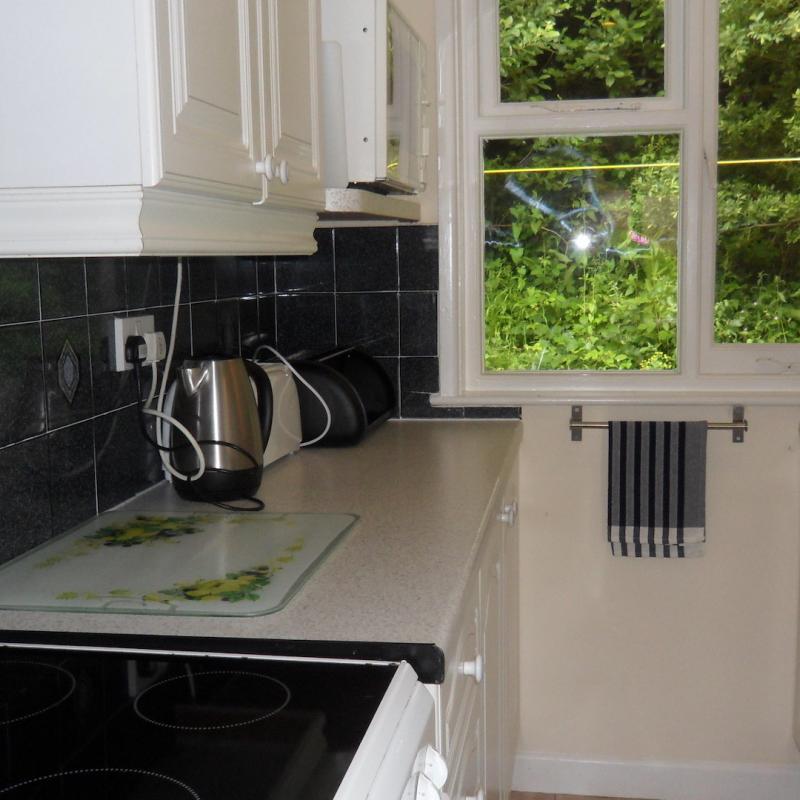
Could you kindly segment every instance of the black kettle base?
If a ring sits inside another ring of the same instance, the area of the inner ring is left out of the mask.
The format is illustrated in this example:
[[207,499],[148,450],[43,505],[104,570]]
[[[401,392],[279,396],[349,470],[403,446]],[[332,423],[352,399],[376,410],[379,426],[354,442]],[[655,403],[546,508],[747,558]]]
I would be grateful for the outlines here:
[[260,486],[263,468],[255,468],[230,471],[208,469],[198,481],[185,481],[173,478],[173,484],[179,496],[186,500],[206,502],[227,501],[252,498],[257,492]]

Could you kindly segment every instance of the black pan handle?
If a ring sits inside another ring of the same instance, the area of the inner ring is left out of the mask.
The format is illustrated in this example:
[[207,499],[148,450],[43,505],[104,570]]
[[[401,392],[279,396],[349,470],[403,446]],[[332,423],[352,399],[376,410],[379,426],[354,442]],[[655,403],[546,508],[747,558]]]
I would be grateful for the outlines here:
[[273,419],[273,396],[271,383],[264,369],[250,360],[243,358],[246,369],[256,388],[257,404],[262,435],[262,450],[266,448],[270,436]]

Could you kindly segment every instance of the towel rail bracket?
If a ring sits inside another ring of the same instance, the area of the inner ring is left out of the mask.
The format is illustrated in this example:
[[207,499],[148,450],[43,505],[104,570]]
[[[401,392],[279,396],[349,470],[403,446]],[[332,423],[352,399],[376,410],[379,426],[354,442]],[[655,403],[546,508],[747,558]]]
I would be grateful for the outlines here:
[[[708,422],[708,430],[731,430],[732,443],[744,443],[744,433],[748,430],[748,423],[744,415],[745,411],[744,406],[738,405],[733,407],[731,422]],[[608,422],[594,421],[583,421],[583,406],[574,404],[571,408],[571,414],[569,424],[572,442],[582,442],[582,429],[608,429]]]

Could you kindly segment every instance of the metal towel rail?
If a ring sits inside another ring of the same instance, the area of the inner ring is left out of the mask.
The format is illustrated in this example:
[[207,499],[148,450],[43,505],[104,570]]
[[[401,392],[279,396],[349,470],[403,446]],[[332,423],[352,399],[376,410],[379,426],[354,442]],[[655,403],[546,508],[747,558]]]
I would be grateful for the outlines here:
[[[744,439],[744,434],[748,429],[748,423],[744,416],[744,406],[733,406],[732,422],[708,422],[708,430],[731,430],[733,443],[742,443]],[[579,405],[572,405],[571,410],[571,416],[569,424],[572,441],[582,441],[582,429],[608,429],[608,422],[598,421],[583,421],[583,407]]]

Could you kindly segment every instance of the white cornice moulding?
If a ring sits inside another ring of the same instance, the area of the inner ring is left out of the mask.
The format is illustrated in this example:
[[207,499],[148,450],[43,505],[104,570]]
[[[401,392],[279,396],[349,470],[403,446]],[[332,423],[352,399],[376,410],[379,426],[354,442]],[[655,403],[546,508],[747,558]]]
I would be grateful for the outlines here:
[[132,256],[146,254],[168,255],[265,254],[305,255],[315,252],[314,230],[317,216],[304,211],[271,207],[157,189],[126,187],[0,190],[0,257],[71,256]]
[[665,800],[795,800],[800,796],[800,764],[779,765],[726,762],[667,762],[598,760],[534,753],[519,753],[515,762],[513,786],[516,791],[610,797],[655,797]]
[[61,189],[26,189],[0,190],[0,257],[100,255],[137,255],[141,253],[142,245],[139,222],[143,193],[141,187],[126,186],[99,189],[66,187]]
[[146,189],[140,223],[144,244],[143,252],[166,255],[209,255],[220,254],[255,255],[259,254],[308,255],[315,252],[316,244],[313,235],[317,222],[316,215],[307,211],[262,206],[156,189]]

